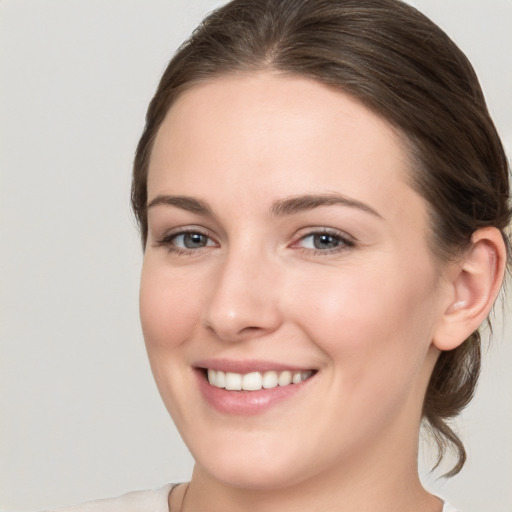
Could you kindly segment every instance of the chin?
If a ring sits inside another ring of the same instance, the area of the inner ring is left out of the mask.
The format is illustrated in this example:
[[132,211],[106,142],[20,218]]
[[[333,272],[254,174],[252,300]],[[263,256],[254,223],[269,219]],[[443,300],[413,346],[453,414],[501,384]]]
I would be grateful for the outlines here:
[[284,436],[277,436],[281,439],[271,439],[258,433],[248,434],[237,440],[238,436],[231,434],[229,443],[223,443],[218,440],[206,439],[198,446],[187,442],[198,467],[212,478],[223,483],[234,487],[261,491],[266,490],[270,491],[290,487],[310,477],[311,468],[302,467],[299,461],[308,459],[304,454],[304,447],[292,446],[285,441]]
[[303,474],[295,468],[291,468],[289,464],[281,465],[275,461],[269,456],[264,464],[259,463],[255,464],[248,461],[237,463],[226,461],[226,463],[216,464],[199,465],[214,479],[232,487],[257,491],[273,491],[291,487],[307,479],[308,475]]

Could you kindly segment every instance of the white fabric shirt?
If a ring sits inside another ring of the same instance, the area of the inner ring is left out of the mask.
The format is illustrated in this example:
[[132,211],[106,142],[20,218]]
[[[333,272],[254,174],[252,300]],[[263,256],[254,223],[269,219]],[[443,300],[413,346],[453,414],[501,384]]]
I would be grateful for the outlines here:
[[116,498],[101,499],[79,505],[59,508],[53,512],[169,512],[168,501],[168,495],[175,484],[168,484],[156,490],[133,491]]
[[[175,484],[168,484],[157,490],[138,491],[130,492],[117,498],[103,499],[78,505],[56,509],[54,512],[169,512],[168,503],[168,495]],[[457,512],[457,510],[445,502],[442,512]]]

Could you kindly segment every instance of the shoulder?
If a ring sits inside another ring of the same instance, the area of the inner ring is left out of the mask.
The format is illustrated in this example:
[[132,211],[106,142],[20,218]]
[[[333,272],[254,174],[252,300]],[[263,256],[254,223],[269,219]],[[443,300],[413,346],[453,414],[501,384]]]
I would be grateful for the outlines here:
[[175,484],[168,484],[158,489],[154,490],[136,491],[130,492],[119,497],[115,498],[102,499],[73,506],[58,508],[52,512],[168,512],[168,495]]

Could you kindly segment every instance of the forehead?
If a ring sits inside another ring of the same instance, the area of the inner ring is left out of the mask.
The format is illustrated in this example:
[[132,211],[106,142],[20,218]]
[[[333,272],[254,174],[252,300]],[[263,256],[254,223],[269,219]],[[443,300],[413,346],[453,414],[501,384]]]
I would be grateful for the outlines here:
[[148,198],[161,193],[189,193],[192,189],[196,195],[221,193],[225,186],[237,187],[237,197],[241,199],[250,191],[252,195],[260,191],[263,198],[308,193],[340,192],[359,199],[391,204],[397,193],[404,190],[415,195],[414,200],[421,201],[407,185],[409,163],[398,134],[386,121],[343,92],[310,79],[265,72],[218,78],[192,87],[179,97],[168,113],[156,137],[149,169]]

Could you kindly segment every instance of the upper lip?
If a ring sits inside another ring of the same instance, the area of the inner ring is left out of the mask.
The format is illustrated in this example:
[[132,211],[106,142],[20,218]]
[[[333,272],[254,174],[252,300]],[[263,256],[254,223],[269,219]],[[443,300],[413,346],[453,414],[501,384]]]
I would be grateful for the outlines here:
[[240,360],[218,359],[207,359],[196,362],[193,366],[203,369],[210,369],[220,371],[244,374],[254,372],[277,371],[302,371],[315,370],[312,367],[298,366],[277,362],[261,360]]

